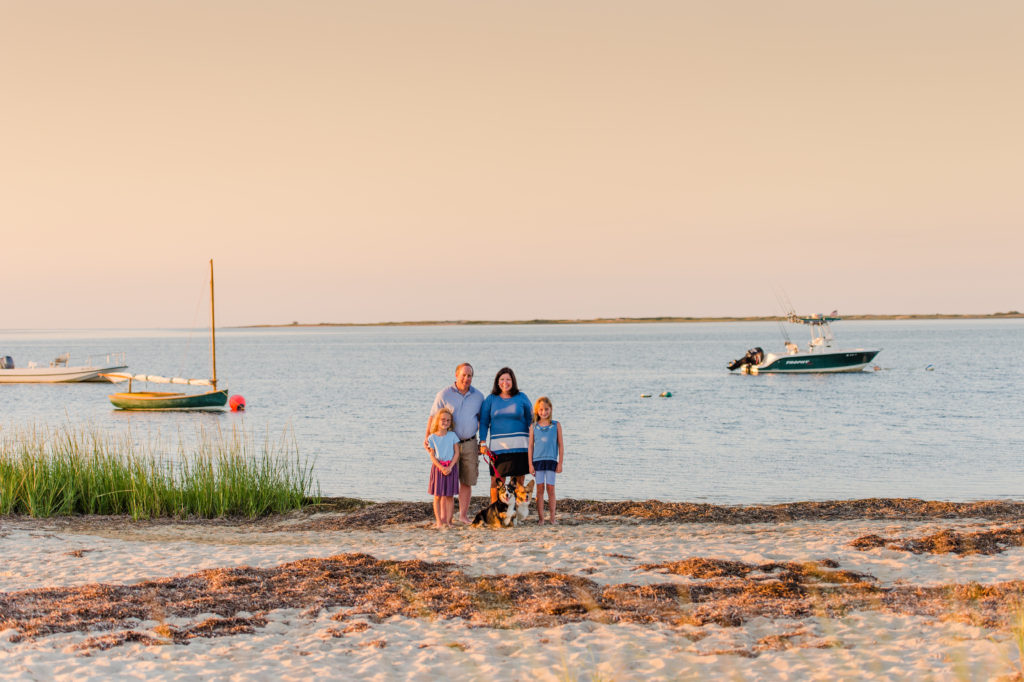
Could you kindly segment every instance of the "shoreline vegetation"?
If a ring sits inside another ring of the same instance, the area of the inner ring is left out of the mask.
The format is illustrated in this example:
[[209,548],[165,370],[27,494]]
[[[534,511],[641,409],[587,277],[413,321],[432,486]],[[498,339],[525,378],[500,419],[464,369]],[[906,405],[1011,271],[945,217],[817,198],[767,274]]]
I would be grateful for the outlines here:
[[230,433],[200,429],[191,443],[179,438],[175,454],[167,455],[152,443],[135,443],[131,434],[111,435],[91,426],[67,426],[0,429],[0,515],[24,515],[40,518],[75,515],[128,516],[135,520],[157,517],[190,517],[217,518],[235,516],[251,519],[295,510],[320,493],[312,475],[312,464],[300,458],[295,441],[286,434],[277,442],[268,437],[259,445],[253,435],[233,428]]
[[[661,316],[657,317],[608,317],[584,319],[479,320],[434,320],[355,323],[333,322],[308,323],[296,321],[290,323],[238,325],[231,327],[236,329],[265,328],[357,327],[418,326],[474,326],[497,325],[549,325],[572,324],[632,324],[677,323],[742,322],[768,322],[785,321],[785,316],[756,316],[690,317]],[[949,314],[945,313],[880,315],[874,314],[840,315],[843,320],[874,321],[988,319],[1023,319],[1024,314],[1016,310],[986,314]]]

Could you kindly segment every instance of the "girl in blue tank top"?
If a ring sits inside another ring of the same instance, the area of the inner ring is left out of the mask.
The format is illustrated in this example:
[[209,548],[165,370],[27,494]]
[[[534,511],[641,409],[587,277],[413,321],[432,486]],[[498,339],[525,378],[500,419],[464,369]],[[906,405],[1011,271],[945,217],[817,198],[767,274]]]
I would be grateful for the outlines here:
[[540,525],[545,523],[544,500],[544,491],[547,490],[549,501],[548,522],[553,525],[557,524],[555,517],[556,504],[555,493],[555,475],[562,472],[564,453],[564,444],[560,422],[552,421],[552,404],[549,398],[542,396],[533,405],[534,423],[530,426],[528,448],[529,468],[537,483],[537,507]]

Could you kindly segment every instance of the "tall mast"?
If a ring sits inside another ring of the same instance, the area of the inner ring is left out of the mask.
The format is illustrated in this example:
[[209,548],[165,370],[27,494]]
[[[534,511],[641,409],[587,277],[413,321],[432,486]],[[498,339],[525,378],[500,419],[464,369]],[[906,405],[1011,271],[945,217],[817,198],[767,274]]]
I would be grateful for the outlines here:
[[216,352],[215,331],[214,293],[214,278],[213,261],[211,258],[210,263],[210,284],[211,306],[211,336],[212,375],[213,390],[217,390]]

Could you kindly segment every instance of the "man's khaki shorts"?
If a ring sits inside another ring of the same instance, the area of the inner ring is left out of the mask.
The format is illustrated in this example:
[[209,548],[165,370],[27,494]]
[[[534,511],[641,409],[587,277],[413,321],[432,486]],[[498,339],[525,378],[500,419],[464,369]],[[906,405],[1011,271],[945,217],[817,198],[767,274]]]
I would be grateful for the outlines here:
[[462,485],[475,486],[478,480],[479,447],[477,438],[472,438],[459,444],[459,480]]

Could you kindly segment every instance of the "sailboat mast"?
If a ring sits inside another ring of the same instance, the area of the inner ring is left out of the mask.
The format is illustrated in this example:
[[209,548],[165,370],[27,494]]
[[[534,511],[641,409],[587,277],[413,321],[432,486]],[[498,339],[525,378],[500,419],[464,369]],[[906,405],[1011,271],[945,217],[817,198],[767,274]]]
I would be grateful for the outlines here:
[[213,261],[211,258],[210,263],[210,284],[211,306],[211,346],[212,368],[212,378],[213,390],[217,390],[216,352],[215,331],[214,291],[214,278]]

